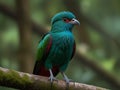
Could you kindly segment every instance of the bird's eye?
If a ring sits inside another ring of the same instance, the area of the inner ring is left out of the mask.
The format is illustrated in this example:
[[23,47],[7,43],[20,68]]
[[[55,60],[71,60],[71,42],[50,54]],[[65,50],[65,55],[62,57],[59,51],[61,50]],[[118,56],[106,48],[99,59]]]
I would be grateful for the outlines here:
[[72,21],[71,20],[67,18],[63,18],[64,22],[68,23],[68,22]]

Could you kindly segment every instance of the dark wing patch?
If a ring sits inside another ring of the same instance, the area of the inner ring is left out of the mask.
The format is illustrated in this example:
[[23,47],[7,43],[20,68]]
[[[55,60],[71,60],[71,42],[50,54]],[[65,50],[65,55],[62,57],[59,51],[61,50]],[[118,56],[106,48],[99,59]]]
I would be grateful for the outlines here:
[[33,74],[38,75],[39,75],[40,69],[38,68],[42,65],[41,64],[38,60],[35,62],[34,71],[33,69]]
[[75,53],[76,49],[76,44],[74,40],[73,50],[71,58],[72,59]]

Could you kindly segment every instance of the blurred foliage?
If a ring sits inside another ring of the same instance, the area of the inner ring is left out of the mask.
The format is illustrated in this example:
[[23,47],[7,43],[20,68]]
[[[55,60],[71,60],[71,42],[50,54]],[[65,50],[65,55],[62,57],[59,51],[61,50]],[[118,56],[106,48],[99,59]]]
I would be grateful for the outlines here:
[[[109,72],[113,74],[120,79],[120,54],[119,56],[120,50],[120,46],[116,45],[113,41],[104,36],[95,30],[91,27],[87,25],[84,25],[85,29],[89,35],[90,39],[89,39],[92,44],[92,47],[88,45],[77,40],[77,46],[80,47],[81,52],[87,57],[93,59]],[[99,24],[103,27],[106,33],[107,33],[119,42],[120,42],[120,0],[78,0],[81,10],[82,13],[92,20],[96,21]],[[19,46],[19,34],[18,30],[17,23],[15,22],[10,18],[4,15],[0,12],[0,66],[3,67],[19,70],[19,62],[17,59],[17,53]],[[30,9],[31,13],[30,15],[32,20],[40,24],[46,28],[49,28],[51,26],[50,21],[52,16],[58,12],[61,11],[67,10],[61,0],[50,0],[52,1],[46,0],[30,0],[30,5],[31,5]],[[81,63],[78,63],[77,60],[73,60],[69,66],[66,72],[67,73],[69,77],[76,81],[84,83],[91,84],[99,86],[108,88],[112,88],[109,84],[98,76],[96,72],[93,71],[89,68]],[[39,36],[34,33],[32,35],[33,50],[34,48],[33,52],[36,53],[36,49],[39,39],[40,41],[41,36]],[[2,3],[11,7],[15,10],[15,0],[0,0],[0,3]],[[0,87],[0,90],[9,90],[4,88]],[[58,78],[62,78],[61,75],[57,75]],[[75,38],[78,38],[75,34]]]

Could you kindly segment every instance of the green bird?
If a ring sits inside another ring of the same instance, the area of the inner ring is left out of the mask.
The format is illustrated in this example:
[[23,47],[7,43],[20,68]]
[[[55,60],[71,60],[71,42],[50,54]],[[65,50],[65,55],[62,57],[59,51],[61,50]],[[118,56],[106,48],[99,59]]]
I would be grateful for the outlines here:
[[69,63],[74,55],[76,46],[74,38],[72,31],[73,26],[77,24],[80,25],[80,22],[76,19],[74,14],[68,11],[65,11],[58,13],[52,18],[51,22],[52,26],[50,32],[46,33],[40,42],[38,46],[37,53],[37,59],[34,67],[33,74],[38,75],[49,77],[49,80],[52,82],[57,79],[54,77],[60,72],[63,76],[66,83],[69,83],[70,81],[70,79],[66,76],[65,71],[68,66]]

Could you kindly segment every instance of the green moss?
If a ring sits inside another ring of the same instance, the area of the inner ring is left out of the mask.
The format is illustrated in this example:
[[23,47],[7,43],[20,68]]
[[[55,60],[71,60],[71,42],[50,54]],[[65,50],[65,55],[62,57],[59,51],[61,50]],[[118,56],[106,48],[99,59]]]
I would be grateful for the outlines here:
[[[19,83],[24,85],[26,83],[27,84],[28,83],[32,83],[32,82],[27,74],[23,74],[23,76],[20,76],[18,72],[12,70],[11,69],[8,73],[11,79],[15,80],[15,83],[17,81]],[[8,76],[8,78],[9,78],[9,77]]]
[[2,78],[4,75],[3,71],[1,69],[0,71],[0,81],[3,81],[3,78]]
[[50,82],[49,86],[50,84],[49,90],[57,90],[57,84],[52,84],[52,86]]
[[[47,85],[52,85],[47,83],[49,82],[42,82],[41,84],[41,81],[36,82],[38,81],[34,81],[34,79],[30,78],[29,77],[27,74],[23,74],[21,77],[20,75],[17,71],[11,70],[5,72],[5,71],[0,70],[0,82],[3,82],[1,83],[6,82],[3,84],[8,86],[9,83],[9,86],[16,85],[16,88],[22,88],[20,87],[25,88],[27,88],[25,87],[29,85],[29,87],[32,83],[36,83],[34,84],[35,86],[33,87],[37,86],[37,90],[40,85],[42,87],[40,88],[45,88],[45,90],[50,90],[52,87],[52,90],[57,90],[57,85],[55,84],[54,83],[51,87]],[[7,83],[8,81],[8,85]]]
[[1,70],[0,71],[0,82],[4,83],[3,82],[5,83],[3,84],[7,84],[8,81],[10,85],[14,85],[15,83],[16,87],[20,87],[18,86],[21,85],[23,87],[33,82],[31,81],[33,80],[30,80],[29,76],[25,74],[22,75],[24,76],[20,76],[18,72],[11,70],[10,70],[6,72],[5,72]]

